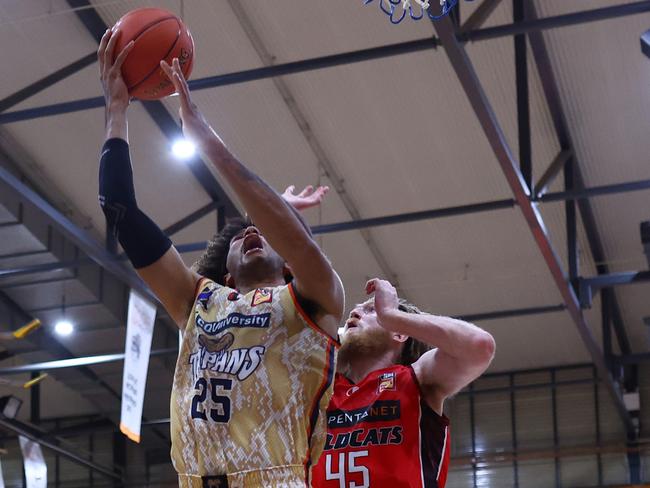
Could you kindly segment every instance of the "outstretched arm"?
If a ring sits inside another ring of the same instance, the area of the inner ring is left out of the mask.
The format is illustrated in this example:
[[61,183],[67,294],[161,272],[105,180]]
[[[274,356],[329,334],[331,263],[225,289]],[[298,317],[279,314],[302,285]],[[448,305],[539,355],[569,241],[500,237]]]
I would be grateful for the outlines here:
[[129,153],[127,111],[129,104],[128,91],[121,74],[121,66],[133,46],[133,42],[126,46],[113,62],[114,48],[119,32],[106,31],[100,43],[98,54],[101,80],[105,98],[106,112],[106,135],[100,162],[99,186],[100,200],[107,222],[107,232],[114,232],[137,272],[151,289],[180,328],[184,327],[193,301],[194,290],[199,276],[187,268],[171,242],[153,222],[139,209],[136,199]]
[[474,325],[464,321],[447,317],[424,314],[407,313],[399,310],[397,294],[394,287],[387,281],[375,279],[368,282],[366,292],[375,294],[375,307],[378,323],[384,328],[394,333],[412,337],[434,347],[419,358],[412,366],[428,403],[436,412],[441,413],[444,399],[454,394],[479,376],[486,370],[493,358],[495,349],[495,342],[490,334]]
[[301,296],[315,304],[320,311],[315,319],[324,330],[335,337],[344,307],[344,296],[342,284],[330,263],[294,212],[281,196],[241,163],[229,150],[203,117],[198,108],[191,100],[189,89],[182,73],[177,58],[171,67],[162,61],[161,65],[174,84],[180,100],[180,114],[185,135],[196,143],[200,150],[213,165],[223,179],[232,189],[255,224],[273,247],[287,262],[294,276],[296,289]]

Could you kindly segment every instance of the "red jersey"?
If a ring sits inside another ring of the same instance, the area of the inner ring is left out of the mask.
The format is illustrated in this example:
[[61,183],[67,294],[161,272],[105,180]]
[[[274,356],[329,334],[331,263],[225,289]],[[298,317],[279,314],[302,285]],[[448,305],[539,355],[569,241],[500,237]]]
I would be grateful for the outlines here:
[[372,372],[356,385],[340,374],[336,375],[333,395],[327,410],[327,434],[325,447],[317,465],[312,470],[312,487],[317,488],[441,488],[445,486],[450,453],[450,435],[448,418],[433,411],[423,398],[412,367],[396,365]]

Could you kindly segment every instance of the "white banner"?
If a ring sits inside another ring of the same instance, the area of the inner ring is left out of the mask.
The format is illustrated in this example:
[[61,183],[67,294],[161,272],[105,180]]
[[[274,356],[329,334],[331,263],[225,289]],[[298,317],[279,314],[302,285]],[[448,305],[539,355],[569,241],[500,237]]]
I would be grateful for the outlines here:
[[47,488],[47,467],[44,460],[40,445],[23,436],[19,436],[19,441],[23,456],[24,462],[24,468],[26,484],[26,488]]
[[120,431],[136,442],[140,442],[140,434],[142,413],[153,330],[156,313],[156,307],[144,299],[135,291],[131,290],[129,300],[123,377]]

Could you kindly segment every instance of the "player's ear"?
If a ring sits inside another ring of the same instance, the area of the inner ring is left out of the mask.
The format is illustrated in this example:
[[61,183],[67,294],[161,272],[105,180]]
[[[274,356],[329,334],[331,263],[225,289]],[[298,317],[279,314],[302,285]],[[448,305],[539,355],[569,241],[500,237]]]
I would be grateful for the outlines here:
[[409,336],[403,334],[393,333],[392,335],[394,340],[398,341],[396,342],[405,343],[409,338]]
[[285,262],[282,272],[286,283],[290,283],[293,279],[293,274],[289,265]]
[[231,274],[230,273],[226,273],[224,276],[224,281],[225,285],[231,288],[235,289],[236,287],[235,281]]

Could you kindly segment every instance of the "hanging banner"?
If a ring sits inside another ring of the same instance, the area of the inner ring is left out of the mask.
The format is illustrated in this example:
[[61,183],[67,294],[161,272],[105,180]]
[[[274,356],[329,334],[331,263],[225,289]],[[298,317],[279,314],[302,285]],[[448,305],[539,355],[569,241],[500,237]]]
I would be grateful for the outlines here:
[[19,436],[19,441],[24,461],[24,469],[26,484],[26,488],[47,488],[47,467],[39,444],[23,436]]
[[134,442],[140,442],[141,421],[149,360],[156,311],[156,307],[144,299],[136,292],[131,290],[129,300],[123,376],[120,430]]

